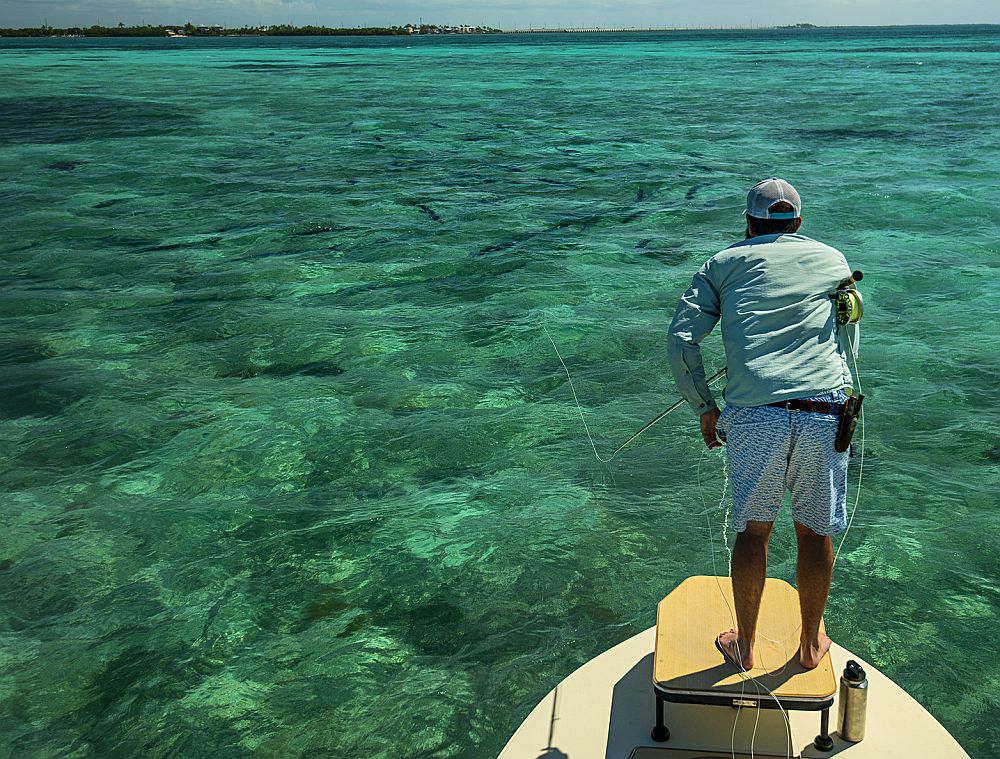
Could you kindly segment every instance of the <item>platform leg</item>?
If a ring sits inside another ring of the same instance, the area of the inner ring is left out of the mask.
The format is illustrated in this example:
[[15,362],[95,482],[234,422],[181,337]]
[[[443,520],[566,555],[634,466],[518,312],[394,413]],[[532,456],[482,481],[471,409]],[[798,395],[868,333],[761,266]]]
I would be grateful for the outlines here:
[[656,693],[656,723],[651,733],[651,738],[655,741],[660,742],[664,742],[668,740],[670,736],[669,731],[665,724],[664,707],[664,700]]
[[821,717],[820,732],[814,740],[814,746],[821,751],[827,752],[833,749],[834,743],[829,734],[829,708],[822,710]]

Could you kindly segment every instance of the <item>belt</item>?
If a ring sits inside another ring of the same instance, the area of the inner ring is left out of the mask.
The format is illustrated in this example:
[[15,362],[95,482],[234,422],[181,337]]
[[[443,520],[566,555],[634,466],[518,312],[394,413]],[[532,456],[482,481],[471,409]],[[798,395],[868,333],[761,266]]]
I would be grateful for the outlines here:
[[785,401],[767,404],[769,406],[784,408],[790,411],[803,411],[811,413],[815,413],[839,415],[843,410],[845,404],[814,401],[806,399],[791,399]]

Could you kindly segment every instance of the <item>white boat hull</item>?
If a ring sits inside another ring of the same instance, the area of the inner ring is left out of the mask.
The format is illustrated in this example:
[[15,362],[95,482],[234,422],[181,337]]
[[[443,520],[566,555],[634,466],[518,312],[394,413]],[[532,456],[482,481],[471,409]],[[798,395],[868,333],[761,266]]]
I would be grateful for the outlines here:
[[672,703],[666,704],[666,720],[671,739],[661,744],[650,738],[655,716],[655,701],[652,684],[655,627],[649,629],[592,659],[562,681],[531,712],[500,753],[500,759],[650,759],[740,759],[741,755],[759,757],[805,757],[812,759],[835,756],[839,759],[968,759],[968,755],[955,740],[918,702],[870,664],[834,643],[831,652],[835,672],[842,671],[848,659],[855,659],[864,667],[869,683],[866,739],[858,743],[847,743],[836,732],[837,702],[831,710],[831,733],[835,746],[829,753],[817,750],[811,743],[819,731],[819,712],[787,711],[790,731],[780,710]]

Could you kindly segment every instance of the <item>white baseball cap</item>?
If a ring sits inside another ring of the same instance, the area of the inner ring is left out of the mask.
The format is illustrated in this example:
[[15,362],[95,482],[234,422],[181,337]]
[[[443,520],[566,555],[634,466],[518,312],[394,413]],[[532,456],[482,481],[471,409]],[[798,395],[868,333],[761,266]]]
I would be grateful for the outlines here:
[[[762,181],[752,187],[748,194],[745,215],[761,219],[795,219],[801,215],[801,200],[797,191],[785,180],[773,177]],[[769,209],[781,200],[793,206],[794,212],[774,212]]]

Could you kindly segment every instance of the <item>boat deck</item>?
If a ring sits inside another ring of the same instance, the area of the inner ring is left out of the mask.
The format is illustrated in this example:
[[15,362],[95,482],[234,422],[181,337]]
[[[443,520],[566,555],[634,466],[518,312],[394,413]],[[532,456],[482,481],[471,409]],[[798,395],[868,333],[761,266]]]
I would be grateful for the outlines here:
[[[654,668],[659,682],[669,681],[671,670],[655,658],[656,628],[652,627],[589,661],[558,684],[530,713],[500,754],[500,759],[737,759],[744,757],[804,757],[810,759],[836,756],[840,759],[884,759],[888,757],[926,757],[936,759],[968,759],[968,755],[954,739],[920,704],[870,664],[834,643],[830,653],[830,672],[841,673],[848,659],[856,659],[864,668],[869,681],[866,739],[856,744],[843,741],[836,732],[837,692],[830,712],[833,749],[823,753],[812,744],[819,727],[816,711],[788,711],[691,703],[666,703],[666,719],[671,739],[659,744],[649,736],[655,721]],[[775,640],[780,638],[771,626],[763,625],[760,632]],[[703,645],[721,659],[714,646],[715,630]],[[743,687],[753,691],[752,683]]]

